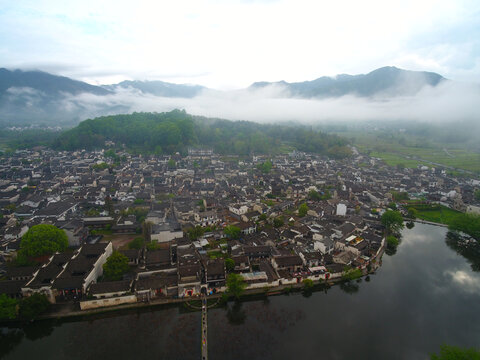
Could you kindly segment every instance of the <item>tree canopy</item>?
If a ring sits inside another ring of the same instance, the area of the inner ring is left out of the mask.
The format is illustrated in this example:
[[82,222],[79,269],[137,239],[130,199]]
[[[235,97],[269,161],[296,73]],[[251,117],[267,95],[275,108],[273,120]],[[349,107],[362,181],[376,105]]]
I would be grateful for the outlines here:
[[480,216],[473,214],[460,214],[452,219],[450,224],[448,229],[456,231],[461,231],[479,240],[480,240]]
[[476,200],[480,200],[480,189],[477,189],[476,191],[475,189],[474,196]]
[[229,273],[231,274],[228,274],[226,284],[227,288],[226,292],[231,295],[235,297],[237,299],[241,298],[240,297],[243,293],[247,285],[242,276],[238,274],[233,273]]
[[19,308],[19,313],[20,317],[26,320],[30,320],[34,319],[45,312],[50,307],[50,303],[45,295],[37,293],[35,293],[28,297],[23,299],[20,303]]
[[200,226],[196,226],[194,227],[187,230],[189,231],[187,231],[189,239],[194,240],[196,240],[204,234],[205,230]]
[[231,258],[226,258],[225,260],[225,264],[227,272],[229,272],[233,271],[235,267],[235,263],[233,259]]
[[[53,143],[54,148],[67,150],[100,148],[104,146],[106,140],[110,140],[120,144],[125,144],[127,148],[135,152],[163,154],[172,154],[176,152],[186,152],[188,147],[210,147],[218,154],[230,154],[247,155],[252,153],[267,154],[278,153],[282,151],[282,146],[286,143],[301,151],[324,154],[337,158],[343,158],[351,155],[347,140],[336,135],[326,134],[301,125],[280,125],[260,124],[244,121],[231,121],[192,116],[181,110],[175,110],[164,113],[135,113],[127,115],[119,115],[105,116],[94,119],[85,120],[76,127],[61,134]],[[262,171],[271,169],[271,163],[265,162],[262,166]]]
[[346,266],[342,274],[342,280],[347,281],[356,280],[354,279],[360,278],[363,274],[361,270],[357,268],[352,268],[348,266]]
[[229,225],[224,228],[224,234],[231,239],[238,239],[241,233],[241,229],[238,227],[233,225]]
[[68,238],[64,230],[59,229],[55,226],[47,224],[41,224],[32,226],[22,238],[20,245],[20,255],[30,258],[51,254],[64,251],[68,246]]
[[109,280],[115,281],[116,280],[121,280],[124,274],[128,272],[130,268],[128,264],[128,258],[124,255],[117,251],[114,251],[107,260],[103,267],[104,277]]
[[144,240],[142,237],[137,237],[129,243],[128,246],[129,249],[136,249],[138,250],[142,248],[144,244],[145,241]]
[[309,208],[306,203],[302,203],[299,207],[298,210],[298,214],[301,218],[302,217],[306,216],[309,209]]
[[399,232],[404,226],[403,222],[403,218],[400,212],[398,211],[391,210],[387,210],[382,216],[381,218],[381,222],[384,226],[388,234],[395,233]]
[[264,173],[269,173],[271,171],[272,167],[273,166],[271,161],[269,160],[268,160],[261,164],[256,165],[258,166],[256,167]]
[[444,344],[445,345],[441,345],[439,354],[431,354],[430,357],[431,360],[480,360],[480,351],[474,348],[469,348],[465,349],[455,346],[448,345]]
[[9,297],[5,294],[0,294],[0,320],[12,320],[16,318],[17,314],[17,305],[18,303],[16,299],[13,299]]

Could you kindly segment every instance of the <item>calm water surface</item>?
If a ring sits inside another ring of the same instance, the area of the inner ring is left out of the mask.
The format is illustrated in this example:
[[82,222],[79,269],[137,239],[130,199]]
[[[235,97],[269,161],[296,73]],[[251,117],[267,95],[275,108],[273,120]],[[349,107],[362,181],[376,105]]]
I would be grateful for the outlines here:
[[[327,291],[318,291],[308,296],[298,293],[244,302],[209,311],[209,359],[221,359],[428,359],[429,353],[438,351],[440,344],[445,343],[461,346],[480,347],[480,274],[472,271],[467,261],[448,247],[445,242],[446,228],[417,224],[414,229],[404,231],[402,241],[395,256],[383,256],[383,265],[370,279],[347,287],[334,286]],[[45,359],[200,359],[200,313],[185,312],[181,306],[130,312],[71,322],[42,322],[23,329],[4,329],[0,341],[0,357],[7,359],[23,359],[35,357]]]

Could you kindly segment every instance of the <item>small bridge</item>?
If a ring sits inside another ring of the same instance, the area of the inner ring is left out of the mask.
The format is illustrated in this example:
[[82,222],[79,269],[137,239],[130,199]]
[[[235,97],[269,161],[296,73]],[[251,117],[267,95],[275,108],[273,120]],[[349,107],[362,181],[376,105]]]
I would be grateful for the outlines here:
[[207,299],[206,294],[202,294],[202,305],[201,326],[201,337],[202,341],[201,344],[202,360],[207,360],[208,358],[208,338],[207,333],[208,335],[207,328],[207,310],[208,308],[207,303]]

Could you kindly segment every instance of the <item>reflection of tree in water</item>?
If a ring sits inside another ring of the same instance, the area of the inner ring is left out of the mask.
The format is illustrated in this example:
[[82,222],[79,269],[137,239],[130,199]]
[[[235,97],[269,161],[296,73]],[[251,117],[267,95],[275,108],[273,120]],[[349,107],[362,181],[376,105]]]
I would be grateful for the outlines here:
[[246,318],[246,314],[244,310],[242,308],[242,303],[239,301],[235,301],[232,306],[227,306],[227,318],[230,324],[235,325],[239,325],[244,324]]
[[359,291],[359,287],[358,283],[351,281],[346,281],[348,282],[344,282],[340,283],[340,289],[346,293],[351,295],[356,293]]
[[478,242],[474,240],[469,241],[463,238],[455,232],[449,231],[446,237],[446,242],[447,246],[465,258],[471,266],[472,270],[477,272],[480,271],[480,246]]
[[385,248],[385,254],[389,255],[387,256],[392,256],[396,254],[398,248],[401,244],[402,240],[402,238],[400,234],[396,234],[395,236],[398,240],[398,245],[396,246],[392,246],[387,243],[387,244]]
[[[300,321],[305,318],[304,310],[298,309],[280,308],[269,302],[261,301],[244,302],[234,311],[235,303],[232,307],[228,306],[226,312],[222,312],[218,309],[213,312],[209,312],[209,351],[218,354],[223,354],[223,358],[232,359],[258,359],[271,358],[271,354],[280,346],[283,339],[281,334],[291,330]],[[234,320],[240,320],[243,322],[241,326],[235,326],[239,323],[232,324],[230,316],[235,315]],[[219,314],[225,314],[225,317]]]
[[24,326],[23,331],[24,329],[25,337],[29,340],[34,341],[42,338],[50,336],[53,332],[54,328],[54,320],[43,320],[41,321],[30,322]]
[[387,245],[385,249],[385,254],[389,255],[387,256],[392,256],[396,254],[397,250],[397,247],[394,247]]
[[120,315],[112,313],[91,321],[78,322],[60,330],[67,333],[67,342],[61,349],[65,358],[69,355],[74,354],[75,358],[90,359],[127,359],[144,358],[177,359],[198,359],[200,352],[200,312],[194,313],[180,314],[178,308],[157,309],[153,308],[149,311],[139,311],[135,313],[130,312],[124,315]]
[[17,346],[23,341],[24,334],[21,330],[17,329],[0,329],[0,358],[4,357],[12,351]]

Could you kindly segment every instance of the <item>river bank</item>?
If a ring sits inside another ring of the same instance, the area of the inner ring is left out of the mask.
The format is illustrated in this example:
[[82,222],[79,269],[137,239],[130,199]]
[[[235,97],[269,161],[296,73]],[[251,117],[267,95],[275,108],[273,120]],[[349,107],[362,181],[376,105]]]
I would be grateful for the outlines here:
[[[282,291],[276,294],[271,288],[268,297],[263,294],[243,296],[240,301],[232,301],[208,310],[208,344],[210,360],[230,358],[260,360],[296,358],[355,359],[424,360],[444,343],[465,347],[477,346],[480,335],[480,323],[473,321],[480,310],[480,295],[475,284],[480,284],[480,272],[474,271],[468,261],[450,248],[446,242],[447,229],[418,223],[413,229],[403,229],[401,244],[394,256],[383,256],[381,267],[368,279],[358,282],[352,281],[350,286],[317,287],[310,293],[299,287],[289,292]],[[123,359],[145,357],[190,360],[201,358],[201,313],[176,303],[156,306],[143,306],[137,309],[105,311],[92,315],[41,321],[2,328],[0,355],[1,360],[21,360],[35,356],[52,360],[71,359]],[[469,281],[470,286],[465,286],[465,278]]]

